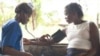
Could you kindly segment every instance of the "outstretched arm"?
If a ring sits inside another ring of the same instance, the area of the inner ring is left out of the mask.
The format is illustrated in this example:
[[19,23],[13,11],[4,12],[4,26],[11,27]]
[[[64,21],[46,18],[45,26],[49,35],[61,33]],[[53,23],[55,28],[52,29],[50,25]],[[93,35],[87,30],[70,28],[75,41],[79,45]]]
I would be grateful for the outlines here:
[[35,39],[29,39],[31,40],[24,38],[24,44],[27,45],[32,45],[30,44],[35,45],[50,45],[56,43],[52,38],[51,40],[48,34],[44,35],[39,38]]
[[27,44],[40,45],[51,45],[55,43],[57,43],[63,39],[66,35],[66,30],[65,29],[63,30],[59,30],[52,35],[51,36],[48,34],[44,35],[37,39],[32,41],[30,41],[26,39],[27,40],[23,39],[25,40],[24,43]]

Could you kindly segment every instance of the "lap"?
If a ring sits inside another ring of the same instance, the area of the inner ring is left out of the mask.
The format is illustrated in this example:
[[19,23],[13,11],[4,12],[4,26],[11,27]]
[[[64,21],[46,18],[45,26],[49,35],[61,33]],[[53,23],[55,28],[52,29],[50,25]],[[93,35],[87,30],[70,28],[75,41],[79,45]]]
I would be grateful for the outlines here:
[[67,55],[65,56],[81,56],[86,54],[87,52],[87,50],[80,49],[72,48],[68,48],[67,51]]

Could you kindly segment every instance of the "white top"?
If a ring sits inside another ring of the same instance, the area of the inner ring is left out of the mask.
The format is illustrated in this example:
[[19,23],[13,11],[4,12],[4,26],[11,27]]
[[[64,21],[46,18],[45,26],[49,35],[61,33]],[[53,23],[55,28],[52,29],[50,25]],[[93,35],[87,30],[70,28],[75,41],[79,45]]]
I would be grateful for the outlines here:
[[91,48],[91,44],[89,40],[90,39],[89,34],[89,22],[86,22],[76,25],[73,23],[69,24],[69,25],[66,32],[67,34],[68,44],[67,48],[72,48],[85,49],[89,50]]

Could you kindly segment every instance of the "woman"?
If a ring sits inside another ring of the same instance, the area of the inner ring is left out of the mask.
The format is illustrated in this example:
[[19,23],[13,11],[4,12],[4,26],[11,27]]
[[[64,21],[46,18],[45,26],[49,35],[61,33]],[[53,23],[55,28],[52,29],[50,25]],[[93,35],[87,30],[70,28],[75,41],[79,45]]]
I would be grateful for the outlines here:
[[[68,23],[69,23],[66,33],[67,36],[66,36],[68,40],[67,53],[67,55],[65,56],[91,56],[95,55],[96,52],[98,48],[99,42],[99,32],[97,26],[92,22],[88,22],[84,20],[82,20],[83,18],[83,14],[82,9],[80,5],[76,3],[71,3],[65,7],[65,16],[66,16],[65,18]],[[42,37],[37,41],[36,39],[36,41],[32,41],[32,42],[30,41],[26,41],[28,40],[24,41],[28,44],[43,45],[49,45],[59,42],[55,40],[57,39],[48,39],[48,36],[50,35],[45,35]],[[65,32],[65,28],[63,31]]]
[[23,46],[22,41],[22,33],[19,23],[22,23],[23,25],[27,24],[28,20],[29,22],[29,18],[32,14],[32,10],[33,12],[32,7],[29,3],[22,3],[20,4],[15,8],[15,12],[16,14],[15,18],[10,20],[4,25],[3,24],[2,31],[2,44],[1,42],[2,46],[1,44],[2,48],[1,46],[2,52],[2,53],[6,55],[17,56],[31,56],[33,55],[27,52],[24,52],[22,48],[23,48],[22,44]]
[[80,5],[76,3],[71,3],[65,7],[65,15],[66,17],[65,18],[68,23],[69,23],[66,33],[68,41],[67,51],[67,55],[65,56],[94,56],[98,47],[99,43],[99,32],[97,26],[92,22],[88,22],[84,20],[83,19],[83,13],[82,9]]

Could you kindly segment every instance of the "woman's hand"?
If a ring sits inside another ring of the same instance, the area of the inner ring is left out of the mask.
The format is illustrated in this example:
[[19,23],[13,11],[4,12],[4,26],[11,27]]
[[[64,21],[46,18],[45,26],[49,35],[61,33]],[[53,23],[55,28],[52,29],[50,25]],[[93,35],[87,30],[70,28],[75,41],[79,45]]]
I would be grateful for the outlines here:
[[44,34],[46,35],[42,35],[39,39],[39,40],[45,42],[43,41],[48,41],[50,39],[50,35],[48,34]]

